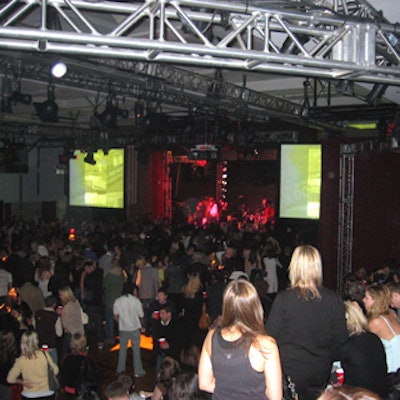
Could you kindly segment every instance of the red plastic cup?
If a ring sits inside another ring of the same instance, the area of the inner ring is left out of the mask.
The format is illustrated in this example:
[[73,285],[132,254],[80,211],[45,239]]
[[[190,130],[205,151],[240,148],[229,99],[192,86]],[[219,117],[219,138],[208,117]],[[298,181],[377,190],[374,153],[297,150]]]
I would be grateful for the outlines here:
[[207,292],[205,291],[202,292],[203,299],[206,299],[207,297]]
[[160,345],[167,343],[166,342],[166,338],[159,338],[158,341]]
[[45,351],[49,350],[48,349],[48,345],[44,344],[42,346],[42,350]]
[[344,370],[342,368],[338,368],[336,371],[336,375],[338,384],[342,385],[344,382]]
[[154,311],[153,316],[154,319],[159,320],[160,318],[160,311]]
[[58,306],[56,312],[59,317],[61,316],[63,308],[62,306]]

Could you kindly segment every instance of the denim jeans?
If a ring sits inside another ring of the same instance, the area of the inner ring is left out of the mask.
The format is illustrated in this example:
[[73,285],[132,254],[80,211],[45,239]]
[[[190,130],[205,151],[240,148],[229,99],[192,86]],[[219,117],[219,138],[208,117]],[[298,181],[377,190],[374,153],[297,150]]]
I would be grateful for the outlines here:
[[117,368],[116,372],[117,374],[122,372],[126,370],[126,365],[127,347],[128,341],[130,338],[132,342],[133,360],[133,364],[134,374],[140,376],[145,374],[142,363],[140,353],[140,329],[133,331],[119,331],[120,339],[120,349],[119,351]]

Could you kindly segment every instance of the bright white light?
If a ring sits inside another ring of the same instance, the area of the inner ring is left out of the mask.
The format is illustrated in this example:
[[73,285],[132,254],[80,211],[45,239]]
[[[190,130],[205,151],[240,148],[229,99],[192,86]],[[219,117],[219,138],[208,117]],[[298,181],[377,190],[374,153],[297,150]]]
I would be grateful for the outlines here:
[[51,69],[51,73],[54,77],[59,78],[63,77],[67,71],[67,67],[65,63],[61,62],[57,62],[57,63],[53,65]]

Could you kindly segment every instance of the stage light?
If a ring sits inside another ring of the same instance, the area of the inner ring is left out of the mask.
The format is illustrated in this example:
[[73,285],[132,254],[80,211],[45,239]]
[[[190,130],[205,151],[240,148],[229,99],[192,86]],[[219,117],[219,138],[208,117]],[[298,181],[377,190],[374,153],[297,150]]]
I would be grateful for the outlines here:
[[112,128],[118,127],[117,126],[117,118],[118,116],[122,118],[128,118],[129,114],[128,110],[118,108],[118,106],[113,104],[112,99],[108,97],[105,110],[97,116],[99,120],[103,127]]
[[110,128],[117,127],[117,115],[113,111],[106,108],[98,117],[99,120],[102,126],[105,127]]
[[63,77],[66,73],[67,71],[67,67],[65,63],[58,61],[60,62],[56,62],[51,68],[51,75],[54,77],[59,78]]
[[40,120],[44,122],[58,122],[58,106],[55,101],[54,86],[50,85],[48,87],[48,99],[41,103],[34,102],[34,106],[37,114]]
[[93,152],[89,151],[84,159],[84,162],[89,164],[92,165],[96,165],[96,159],[95,161]]
[[310,87],[310,83],[308,79],[303,82],[303,95],[304,97],[302,106],[301,115],[304,118],[308,118],[310,111],[310,105],[308,93],[308,88]]

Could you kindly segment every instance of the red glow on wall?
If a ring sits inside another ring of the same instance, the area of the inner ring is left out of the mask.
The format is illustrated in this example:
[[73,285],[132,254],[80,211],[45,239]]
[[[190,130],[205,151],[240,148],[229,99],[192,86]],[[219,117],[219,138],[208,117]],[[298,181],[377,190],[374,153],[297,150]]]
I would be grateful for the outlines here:
[[207,160],[197,160],[196,159],[195,164],[200,167],[205,167],[207,164]]

